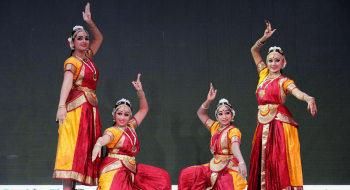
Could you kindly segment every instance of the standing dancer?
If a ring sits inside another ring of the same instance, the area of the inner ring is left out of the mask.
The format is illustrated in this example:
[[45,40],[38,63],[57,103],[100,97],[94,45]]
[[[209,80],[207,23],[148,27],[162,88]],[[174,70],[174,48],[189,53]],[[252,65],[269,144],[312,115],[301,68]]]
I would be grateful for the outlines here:
[[59,122],[59,136],[55,166],[53,177],[55,179],[63,179],[63,189],[66,190],[74,189],[76,181],[86,185],[98,185],[98,168],[102,159],[98,158],[94,163],[91,159],[92,152],[95,142],[101,135],[101,127],[99,114],[97,106],[98,102],[95,91],[98,80],[99,74],[97,69],[92,61],[93,56],[95,55],[101,44],[103,39],[102,35],[94,24],[91,19],[90,4],[88,3],[85,8],[85,12],[83,12],[83,18],[86,22],[91,32],[94,39],[90,45],[88,32],[80,26],[75,26],[68,42],[72,51],[71,57],[66,60],[64,64],[64,78],[61,91],[56,120]]
[[168,172],[160,168],[155,167],[143,164],[136,164],[135,157],[140,151],[139,141],[136,134],[135,130],[144,119],[148,111],[148,105],[140,80],[140,74],[138,75],[137,81],[132,82],[138,94],[140,102],[140,109],[132,118],[132,108],[131,104],[128,100],[124,99],[119,100],[112,112],[115,122],[112,127],[106,129],[104,135],[98,139],[93,150],[92,160],[94,160],[101,157],[101,147],[106,145],[108,154],[103,160],[99,170],[100,177],[98,190],[135,190],[139,189],[146,190],[171,190],[171,184]]
[[209,107],[211,102],[216,96],[217,90],[215,90],[211,84],[207,99],[202,105],[197,112],[197,115],[210,132],[212,136],[210,144],[210,149],[213,155],[210,163],[199,166],[195,166],[183,169],[180,174],[178,185],[178,190],[201,190],[205,189],[207,190],[211,189],[215,190],[224,189],[229,189],[242,190],[246,187],[247,183],[245,179],[247,175],[247,169],[240,150],[241,138],[241,132],[235,127],[232,124],[235,113],[228,101],[225,98],[220,100],[215,112],[217,122],[209,118],[206,111]]
[[298,125],[294,120],[291,114],[286,107],[282,105],[285,101],[288,94],[292,94],[300,100],[306,101],[308,105],[306,109],[310,109],[313,117],[317,112],[315,99],[301,91],[297,88],[293,81],[288,78],[281,75],[281,71],[287,64],[282,50],[278,47],[271,47],[268,52],[267,59],[267,67],[263,61],[259,52],[261,47],[265,42],[277,29],[271,30],[270,22],[265,21],[267,26],[263,37],[254,44],[251,50],[260,77],[256,92],[256,96],[259,104],[258,121],[258,125],[253,140],[253,147],[250,159],[250,171],[248,189],[253,190],[259,189],[264,190],[303,189],[303,181],[300,154],[300,147],[297,129]]

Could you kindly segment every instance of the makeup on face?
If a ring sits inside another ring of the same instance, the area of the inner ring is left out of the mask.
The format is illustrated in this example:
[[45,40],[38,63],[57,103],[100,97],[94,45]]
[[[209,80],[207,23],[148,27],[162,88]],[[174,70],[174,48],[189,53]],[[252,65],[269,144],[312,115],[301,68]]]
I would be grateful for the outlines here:
[[89,36],[84,32],[79,32],[76,36],[74,40],[74,43],[75,49],[80,50],[86,50],[88,48],[89,44]]
[[219,109],[217,113],[217,117],[220,123],[221,124],[225,125],[230,124],[230,123],[232,119],[232,114],[230,110],[226,107],[223,107]]
[[116,111],[115,118],[115,120],[118,126],[126,126],[130,119],[131,115],[130,109],[128,107],[122,106]]
[[273,72],[279,72],[282,68],[284,63],[283,62],[283,58],[279,53],[275,52],[270,54],[269,53],[267,64],[269,69]]

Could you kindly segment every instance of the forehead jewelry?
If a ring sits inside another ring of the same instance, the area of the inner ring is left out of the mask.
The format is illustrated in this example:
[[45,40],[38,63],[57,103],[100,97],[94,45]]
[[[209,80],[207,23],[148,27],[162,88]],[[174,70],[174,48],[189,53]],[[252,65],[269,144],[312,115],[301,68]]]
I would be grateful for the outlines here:
[[92,72],[93,70],[93,80],[96,81],[97,80],[96,75],[96,70],[92,63],[91,62],[91,67],[88,65],[90,64],[88,64],[83,60],[86,59],[89,61],[86,61],[90,63],[90,61],[86,58],[87,57],[82,58],[75,54],[73,55],[77,58],[87,66],[89,67]]

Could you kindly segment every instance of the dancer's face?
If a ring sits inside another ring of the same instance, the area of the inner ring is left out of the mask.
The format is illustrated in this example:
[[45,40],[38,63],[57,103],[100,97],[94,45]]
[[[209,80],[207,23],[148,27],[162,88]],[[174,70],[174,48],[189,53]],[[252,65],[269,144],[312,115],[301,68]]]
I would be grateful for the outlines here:
[[267,65],[270,71],[270,72],[278,74],[282,68],[284,64],[284,60],[281,54],[280,54],[276,52],[272,52],[274,53],[270,53],[267,58]]
[[229,125],[231,121],[233,116],[231,112],[227,107],[223,106],[220,108],[219,109],[217,113],[217,118],[220,124],[223,125]]
[[74,40],[74,46],[75,50],[82,51],[86,51],[89,46],[89,37],[87,33],[85,32],[78,32]]
[[115,120],[117,124],[117,125],[122,127],[126,126],[130,119],[131,115],[131,114],[130,110],[128,106],[120,106],[116,112],[115,116]]

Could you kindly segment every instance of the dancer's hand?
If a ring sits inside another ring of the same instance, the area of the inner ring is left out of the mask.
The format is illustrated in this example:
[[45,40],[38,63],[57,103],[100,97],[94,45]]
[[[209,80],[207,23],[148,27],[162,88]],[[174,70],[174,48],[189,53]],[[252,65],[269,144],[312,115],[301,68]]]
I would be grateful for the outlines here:
[[267,27],[264,33],[264,37],[263,35],[261,42],[262,40],[262,42],[267,41],[265,40],[272,36],[272,34],[277,30],[275,29],[273,30],[272,31],[270,22],[265,20],[266,25]]
[[308,108],[307,106],[308,111],[310,111],[313,117],[316,115],[317,111],[315,100],[314,98],[310,98],[308,101]]
[[241,175],[243,179],[246,179],[247,175],[247,169],[245,164],[240,164],[239,167],[238,175]]
[[94,161],[97,157],[97,156],[101,157],[101,146],[95,145],[92,153],[92,162],[94,162]]
[[207,98],[207,100],[211,101],[215,99],[217,91],[218,90],[214,90],[212,83],[210,83],[210,88]]
[[59,107],[57,112],[56,121],[58,121],[58,123],[63,125],[65,123],[65,119],[67,119],[67,111],[65,107]]
[[85,12],[82,12],[84,21],[88,23],[88,22],[92,22],[90,9],[90,5],[88,2],[87,5],[85,7]]
[[132,83],[137,91],[142,91],[142,85],[140,81],[140,78],[141,74],[138,74],[138,76],[137,81],[133,81]]

